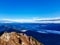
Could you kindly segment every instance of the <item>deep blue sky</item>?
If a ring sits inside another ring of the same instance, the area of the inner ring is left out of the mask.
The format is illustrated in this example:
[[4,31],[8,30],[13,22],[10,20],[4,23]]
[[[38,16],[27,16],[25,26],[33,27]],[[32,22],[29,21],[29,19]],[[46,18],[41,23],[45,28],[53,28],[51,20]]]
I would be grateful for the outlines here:
[[23,19],[28,18],[36,18],[34,17],[39,18],[44,18],[48,17],[46,18],[51,17],[59,17],[60,15],[60,0],[0,0],[0,19],[8,18],[11,19],[19,19],[23,18],[21,19],[25,18]]

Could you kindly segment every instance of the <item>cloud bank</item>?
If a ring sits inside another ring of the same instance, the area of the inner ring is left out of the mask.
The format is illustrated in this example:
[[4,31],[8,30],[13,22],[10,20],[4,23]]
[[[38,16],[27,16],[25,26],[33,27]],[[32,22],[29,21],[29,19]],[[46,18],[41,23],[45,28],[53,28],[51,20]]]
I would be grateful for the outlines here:
[[60,18],[34,18],[30,19],[4,19],[0,20],[0,22],[2,22],[5,23],[3,22],[8,23],[16,22],[23,23],[60,23]]
[[38,31],[36,32],[43,33],[50,34],[48,33],[55,34],[60,34],[60,31],[52,30],[46,30],[42,31]]

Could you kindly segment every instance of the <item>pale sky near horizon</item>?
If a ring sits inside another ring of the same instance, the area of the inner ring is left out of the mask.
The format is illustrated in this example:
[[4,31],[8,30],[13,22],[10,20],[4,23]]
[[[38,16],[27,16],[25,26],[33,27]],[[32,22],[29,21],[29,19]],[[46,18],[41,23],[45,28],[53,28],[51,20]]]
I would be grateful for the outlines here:
[[38,18],[49,18],[60,17],[60,0],[0,0],[0,19],[25,19]]

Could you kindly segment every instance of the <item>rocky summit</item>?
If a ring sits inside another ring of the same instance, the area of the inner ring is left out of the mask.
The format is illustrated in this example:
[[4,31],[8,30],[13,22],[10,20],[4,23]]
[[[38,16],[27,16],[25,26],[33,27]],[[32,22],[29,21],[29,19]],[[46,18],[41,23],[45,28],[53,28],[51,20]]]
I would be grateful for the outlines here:
[[4,33],[0,36],[0,45],[44,45],[31,36],[27,36],[26,34],[22,33],[11,32],[9,33],[6,32]]

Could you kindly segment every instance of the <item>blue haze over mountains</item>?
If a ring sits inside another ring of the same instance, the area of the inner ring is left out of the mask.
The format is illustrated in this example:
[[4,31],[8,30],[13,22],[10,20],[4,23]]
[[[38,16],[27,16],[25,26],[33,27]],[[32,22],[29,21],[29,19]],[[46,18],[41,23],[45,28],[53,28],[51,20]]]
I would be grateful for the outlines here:
[[[0,23],[0,35],[4,33],[5,32],[13,32],[14,31],[20,33],[24,33],[30,36],[32,36],[37,39],[37,40],[41,42],[45,45],[60,45],[60,24],[56,23],[52,24],[54,23]],[[24,32],[22,30],[28,30]]]

